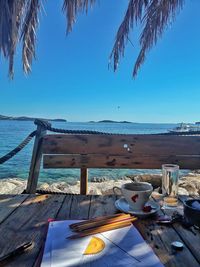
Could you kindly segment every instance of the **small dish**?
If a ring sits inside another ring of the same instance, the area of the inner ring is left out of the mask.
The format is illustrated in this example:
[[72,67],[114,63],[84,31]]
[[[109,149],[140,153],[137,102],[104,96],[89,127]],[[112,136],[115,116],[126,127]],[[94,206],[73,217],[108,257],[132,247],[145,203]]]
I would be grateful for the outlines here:
[[146,204],[145,206],[151,206],[152,210],[148,212],[144,212],[143,210],[139,211],[134,211],[129,205],[125,198],[123,198],[123,197],[114,202],[117,209],[123,212],[131,214],[136,216],[140,218],[144,218],[152,215],[156,213],[160,208],[160,206],[156,203],[153,201],[149,200]]

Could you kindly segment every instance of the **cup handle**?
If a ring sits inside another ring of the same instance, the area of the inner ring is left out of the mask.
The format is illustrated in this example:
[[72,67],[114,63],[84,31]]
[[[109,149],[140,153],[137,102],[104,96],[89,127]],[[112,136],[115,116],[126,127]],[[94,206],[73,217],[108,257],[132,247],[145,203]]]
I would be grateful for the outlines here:
[[[114,186],[113,188],[113,192],[115,195],[122,195],[122,191],[120,187]],[[117,191],[116,190],[118,190],[118,194]],[[120,194],[119,193],[120,190]]]

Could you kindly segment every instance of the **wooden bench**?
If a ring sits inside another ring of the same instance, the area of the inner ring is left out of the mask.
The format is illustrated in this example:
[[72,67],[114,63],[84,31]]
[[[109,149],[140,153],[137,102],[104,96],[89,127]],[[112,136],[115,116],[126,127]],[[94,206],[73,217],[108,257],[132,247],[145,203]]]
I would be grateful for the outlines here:
[[30,170],[26,192],[35,194],[37,185],[42,157],[43,157],[43,168],[80,168],[81,172],[80,176],[80,194],[87,194],[88,169],[93,168],[144,169],[160,169],[162,164],[170,163],[179,165],[183,169],[200,169],[200,135],[184,136],[169,135],[137,134],[122,135],[114,134],[110,135],[104,134],[95,135],[85,134],[46,134],[46,130],[40,125],[38,127],[34,145]]

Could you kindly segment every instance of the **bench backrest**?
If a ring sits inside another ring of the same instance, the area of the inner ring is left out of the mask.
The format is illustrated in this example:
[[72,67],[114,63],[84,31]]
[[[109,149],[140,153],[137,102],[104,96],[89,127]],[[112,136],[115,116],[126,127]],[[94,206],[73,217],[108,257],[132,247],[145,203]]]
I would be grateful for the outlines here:
[[42,136],[41,154],[43,155],[43,168],[81,168],[81,194],[87,194],[87,168],[103,168],[152,169],[160,169],[162,164],[170,163],[171,164],[178,164],[183,169],[200,169],[200,136],[193,136],[159,135],[136,135],[132,134],[128,135],[98,135],[76,134],[52,134]]
[[57,134],[53,135],[46,135],[43,139],[43,147],[42,151],[44,155],[43,159],[43,164],[44,168],[127,168],[150,169],[160,169],[162,164],[167,163],[172,163],[180,165],[181,168],[188,169],[196,169],[200,168],[200,136],[178,136],[156,135],[64,135]]

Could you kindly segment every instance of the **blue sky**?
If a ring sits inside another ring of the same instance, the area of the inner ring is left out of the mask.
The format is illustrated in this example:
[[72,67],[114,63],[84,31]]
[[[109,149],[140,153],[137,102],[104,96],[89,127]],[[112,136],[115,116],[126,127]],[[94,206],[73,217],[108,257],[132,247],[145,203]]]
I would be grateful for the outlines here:
[[142,67],[136,79],[132,79],[132,68],[138,52],[137,38],[138,32],[132,33],[130,37],[135,46],[127,45],[125,56],[115,74],[108,66],[108,60],[117,29],[123,17],[128,0],[102,0],[86,15],[79,16],[72,33],[66,37],[66,28],[65,17],[61,11],[62,1],[54,1],[50,0],[44,2],[46,14],[41,15],[37,41],[37,59],[32,66],[32,72],[28,77],[23,74],[21,64],[21,52],[19,48],[15,60],[15,78],[11,82],[7,76],[7,64],[1,57],[0,66],[0,114],[18,116],[22,115],[52,118],[64,118],[70,121],[84,121],[108,119],[119,120],[126,120],[138,122],[192,122],[200,120],[200,54],[199,50],[200,44],[200,18],[199,14],[200,6],[200,0],[187,1],[183,10],[178,16],[174,24],[165,33],[163,37],[148,55],[145,63]]

